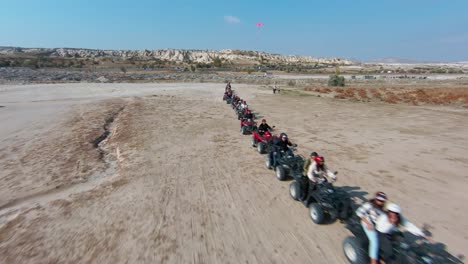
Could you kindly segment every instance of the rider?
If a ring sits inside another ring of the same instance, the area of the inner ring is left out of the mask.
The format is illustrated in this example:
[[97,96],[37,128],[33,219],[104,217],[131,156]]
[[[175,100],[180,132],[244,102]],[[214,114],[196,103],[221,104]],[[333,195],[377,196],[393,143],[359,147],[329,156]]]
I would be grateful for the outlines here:
[[390,258],[393,252],[392,247],[391,236],[400,229],[398,227],[403,227],[409,232],[416,236],[423,237],[429,241],[432,242],[431,238],[424,234],[424,232],[406,219],[401,214],[401,208],[396,204],[392,203],[387,206],[387,212],[379,216],[376,221],[375,228],[378,232],[378,237],[380,253],[381,263],[383,263]]
[[260,124],[258,128],[258,132],[260,136],[263,136],[264,133],[272,129],[268,124],[267,125],[266,119],[262,119],[262,123]]
[[385,204],[387,200],[387,195],[383,192],[380,191],[375,194],[374,198],[367,202],[363,204],[356,210],[356,214],[361,220],[361,224],[368,238],[369,242],[369,246],[368,251],[370,259],[370,264],[377,264],[378,258],[378,248],[379,250],[377,233],[375,230],[375,225],[377,218],[381,215],[385,214],[384,209]]
[[232,83],[228,82],[225,88],[225,91],[231,90],[231,84]]
[[327,176],[333,180],[336,181],[336,177],[335,173],[332,172],[325,163],[325,160],[323,156],[317,156],[309,167],[307,174],[307,176],[311,182],[316,183],[319,178],[322,179],[326,179],[325,175],[326,176]]
[[317,152],[311,152],[310,157],[310,158],[305,161],[303,168],[303,176],[306,177],[307,177],[307,173],[310,165],[311,165],[315,158],[316,156],[317,158],[318,154]]
[[273,143],[273,147],[271,152],[270,153],[270,157],[272,160],[274,165],[276,165],[277,160],[280,156],[280,152],[285,152],[289,150],[289,146],[294,146],[289,140],[289,139],[286,133],[281,133],[279,137],[280,138],[274,138],[272,142]]
[[253,119],[253,115],[249,109],[247,109],[246,108],[245,113],[243,117],[245,119]]

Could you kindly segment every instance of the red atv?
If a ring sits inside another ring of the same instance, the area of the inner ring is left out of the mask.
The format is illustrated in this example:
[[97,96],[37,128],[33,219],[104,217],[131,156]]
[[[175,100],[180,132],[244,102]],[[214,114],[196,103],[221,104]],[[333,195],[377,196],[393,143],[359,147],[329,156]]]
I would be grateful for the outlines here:
[[256,122],[251,120],[252,119],[241,119],[240,125],[241,127],[241,131],[242,135],[247,135],[245,134],[254,133],[256,130],[257,132],[257,124]]
[[251,143],[252,141],[252,147],[257,147],[259,154],[263,154],[268,152],[268,149],[271,144],[272,140],[277,136],[273,136],[271,131],[265,131],[262,136],[258,131],[256,131],[252,133],[252,138]]

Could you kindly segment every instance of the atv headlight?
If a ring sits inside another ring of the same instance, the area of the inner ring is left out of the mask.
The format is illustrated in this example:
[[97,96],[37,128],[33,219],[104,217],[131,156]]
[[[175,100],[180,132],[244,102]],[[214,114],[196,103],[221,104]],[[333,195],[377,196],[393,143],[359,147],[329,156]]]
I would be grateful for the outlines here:
[[410,246],[406,243],[405,242],[401,242],[400,245],[401,248],[405,250],[409,249]]
[[424,263],[428,264],[432,264],[433,263],[432,258],[431,258],[427,256],[424,256],[420,258],[424,261]]
[[334,193],[334,190],[332,189],[327,189],[327,192],[330,193]]

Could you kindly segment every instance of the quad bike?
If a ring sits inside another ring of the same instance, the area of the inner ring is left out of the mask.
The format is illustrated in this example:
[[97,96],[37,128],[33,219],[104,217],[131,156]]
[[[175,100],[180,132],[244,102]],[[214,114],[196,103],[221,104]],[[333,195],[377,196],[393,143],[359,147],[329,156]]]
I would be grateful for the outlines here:
[[227,104],[230,104],[232,99],[232,95],[233,97],[232,93],[230,96],[228,93],[225,93],[223,96],[223,101],[226,101]]
[[247,119],[242,119],[240,124],[241,126],[241,134],[244,135],[253,133],[253,132],[257,131],[257,123],[253,121],[245,120]]
[[278,157],[274,163],[273,160],[273,151],[269,152],[265,159],[266,160],[265,164],[268,169],[274,169],[276,173],[277,180],[283,181],[287,179],[287,177],[293,175],[297,171],[301,170],[304,163],[304,158],[300,155],[295,156],[294,153],[296,150],[297,145],[295,144],[286,151],[278,151]]
[[[251,143],[252,147],[256,147],[259,154],[265,154],[268,149],[268,144],[272,141],[274,137],[271,130],[270,130],[263,132],[263,136],[257,131],[253,132],[252,135]],[[275,126],[272,127],[275,128]]]
[[[392,256],[385,262],[388,264],[404,263],[425,264],[429,264],[434,263],[434,259],[430,255],[430,250],[425,246],[428,244],[426,240],[420,239],[417,240],[412,243],[407,243],[403,234],[400,232],[391,236],[392,248]],[[369,263],[368,250],[369,241],[360,223],[360,219],[355,215],[346,221],[346,228],[352,232],[353,236],[348,236],[343,242],[343,251],[348,261],[353,264]]]
[[293,174],[294,179],[289,188],[290,196],[295,200],[301,201],[305,206],[309,208],[309,214],[313,222],[317,224],[321,224],[325,222],[327,215],[330,222],[334,221],[335,219],[339,219],[342,221],[347,219],[353,214],[351,199],[347,192],[334,186],[326,180],[320,178],[317,183],[310,182],[309,178],[302,176],[302,172]]
[[237,109],[236,107],[236,111],[237,119],[240,120],[241,120],[245,113],[244,114],[244,109],[238,107]]

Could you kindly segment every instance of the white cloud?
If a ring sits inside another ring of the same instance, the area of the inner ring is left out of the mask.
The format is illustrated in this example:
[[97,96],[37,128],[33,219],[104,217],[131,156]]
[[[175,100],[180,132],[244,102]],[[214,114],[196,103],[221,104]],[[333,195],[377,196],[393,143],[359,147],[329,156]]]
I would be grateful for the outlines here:
[[240,23],[241,22],[240,19],[234,16],[224,16],[224,20],[229,23],[234,24]]

